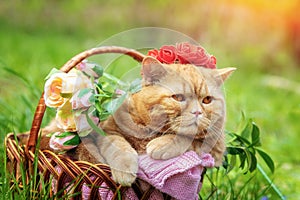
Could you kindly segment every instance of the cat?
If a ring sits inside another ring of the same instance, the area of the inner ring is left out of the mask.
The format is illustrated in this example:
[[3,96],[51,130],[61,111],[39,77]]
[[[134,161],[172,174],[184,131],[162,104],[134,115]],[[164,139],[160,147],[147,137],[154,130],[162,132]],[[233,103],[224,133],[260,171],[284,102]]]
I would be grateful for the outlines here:
[[[226,113],[224,96],[222,92],[222,87],[223,83],[236,68],[213,69],[209,69],[188,64],[163,64],[152,57],[145,57],[142,63],[142,87],[140,91],[129,96],[111,117],[100,123],[100,127],[105,131],[106,137],[95,133],[81,139],[82,143],[78,146],[73,154],[77,159],[96,163],[100,162],[108,164],[111,168],[113,179],[117,182],[124,186],[129,186],[135,181],[138,168],[138,155],[146,153],[154,159],[167,159],[178,156],[187,151],[192,150],[199,154],[204,152],[211,153],[215,160],[215,166],[220,166],[226,148],[225,143],[224,126]],[[43,135],[56,130],[55,123],[43,129]],[[42,147],[49,148],[46,143],[50,141],[46,137],[42,137]]]

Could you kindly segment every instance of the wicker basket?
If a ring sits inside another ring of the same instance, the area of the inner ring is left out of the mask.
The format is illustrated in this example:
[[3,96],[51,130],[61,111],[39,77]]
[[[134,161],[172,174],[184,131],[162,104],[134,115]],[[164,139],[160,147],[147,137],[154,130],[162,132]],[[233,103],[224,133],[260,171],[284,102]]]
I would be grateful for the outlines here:
[[[36,149],[41,124],[44,114],[46,108],[43,96],[42,94],[37,107],[34,116],[27,145],[20,146],[14,134],[9,134],[5,140],[8,162],[11,171],[17,177],[19,173],[19,165],[22,163],[26,168],[26,177],[28,181],[33,170],[32,164],[36,158],[38,161],[38,171],[43,177],[44,181],[49,181],[52,176],[56,181],[56,191],[64,189],[66,183],[74,182],[72,189],[72,193],[77,193],[81,191],[84,184],[91,186],[90,191],[89,199],[101,199],[98,188],[104,184],[113,192],[112,199],[118,199],[119,193],[124,198],[124,193],[130,188],[121,186],[112,180],[109,166],[101,163],[95,165],[91,163],[83,161],[75,161],[63,155],[59,155],[49,150],[42,150]],[[68,61],[60,70],[64,72],[68,72],[78,64],[88,57],[98,54],[109,53],[116,53],[125,54],[133,58],[139,62],[141,62],[145,56],[135,50],[122,47],[112,46],[105,46],[91,49],[78,54]],[[160,192],[151,186],[144,190],[141,187],[141,180],[137,180],[132,186],[131,189],[139,199],[148,199],[153,192]],[[171,197],[165,194],[161,193],[164,199],[171,199]],[[81,199],[81,195],[77,195],[73,199]],[[62,193],[56,197],[62,197],[64,193]],[[78,179],[78,175],[82,175],[80,179]]]

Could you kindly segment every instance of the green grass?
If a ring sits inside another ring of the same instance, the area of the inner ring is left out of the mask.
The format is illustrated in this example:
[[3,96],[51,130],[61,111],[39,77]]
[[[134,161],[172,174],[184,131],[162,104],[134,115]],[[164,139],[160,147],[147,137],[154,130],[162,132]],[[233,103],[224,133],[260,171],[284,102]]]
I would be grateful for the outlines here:
[[[225,88],[227,103],[227,124],[226,129],[230,131],[236,131],[241,120],[242,112],[249,118],[253,119],[260,128],[263,148],[274,160],[276,169],[273,176],[260,159],[262,167],[274,183],[288,199],[297,199],[300,195],[298,188],[300,187],[300,157],[298,147],[300,139],[300,109],[299,96],[293,84],[300,85],[299,69],[291,57],[288,48],[276,49],[271,56],[266,51],[268,44],[256,42],[252,43],[245,39],[232,47],[230,43],[219,39],[220,24],[212,19],[212,34],[216,40],[208,41],[204,40],[202,44],[217,57],[219,66],[233,66],[239,68],[226,83]],[[30,24],[30,17],[34,16],[33,11],[37,11],[44,4],[35,2],[31,8],[11,19],[0,14],[0,85],[0,135],[0,140],[2,144],[6,134],[10,132],[19,133],[30,129],[33,114],[44,84],[44,79],[49,71],[54,67],[59,68],[70,58],[77,53],[95,46],[111,35],[137,25],[144,25],[138,19],[136,24],[117,18],[117,23],[108,17],[97,20],[92,17],[95,27],[88,25],[88,19],[80,19],[80,23],[72,23],[73,16],[60,23],[58,19],[48,26],[43,26],[48,22],[46,17],[36,20],[37,25]],[[230,174],[225,174],[224,170],[208,172],[203,190],[207,194],[215,190],[213,199],[233,199],[240,193],[239,199],[255,199],[265,195],[273,199],[279,199],[278,195],[259,171],[244,175],[239,169],[235,169]],[[17,198],[24,198],[28,193],[18,192],[18,187],[11,191],[8,182],[12,177],[6,178],[5,165],[1,161],[0,166],[0,197],[8,199],[12,199],[14,191],[18,194]],[[274,84],[267,84],[266,80],[270,74],[283,77],[293,83],[285,88],[280,88]],[[119,60],[109,71],[117,75],[121,76],[133,62]],[[78,2],[70,7],[61,3],[59,9],[66,9],[66,13],[70,15],[76,11],[82,14],[82,9],[91,8],[87,4]],[[45,125],[53,115],[53,111],[47,110],[44,122]],[[167,19],[160,23],[150,23],[146,25],[157,25],[166,26]],[[5,150],[1,144],[0,155],[5,161]],[[218,190],[210,183],[210,179],[218,186]],[[133,1],[123,8],[128,10]],[[26,16],[26,22],[22,23],[22,16]],[[118,2],[114,1],[113,6],[117,7]],[[151,6],[159,6],[158,1]],[[272,58],[266,58],[266,54]],[[124,67],[124,63],[130,63]],[[108,3],[104,6],[109,8]]]

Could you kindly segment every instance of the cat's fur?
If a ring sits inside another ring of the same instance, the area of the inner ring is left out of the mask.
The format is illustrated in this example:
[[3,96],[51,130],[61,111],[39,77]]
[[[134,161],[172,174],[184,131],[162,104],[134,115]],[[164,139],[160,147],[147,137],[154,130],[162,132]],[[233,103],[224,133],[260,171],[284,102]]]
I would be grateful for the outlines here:
[[[82,143],[78,146],[74,155],[79,159],[89,161],[94,163],[101,162],[109,164],[111,168],[113,177],[115,181],[123,185],[130,185],[134,182],[138,168],[138,154],[148,153],[153,159],[168,159],[179,155],[189,150],[193,150],[199,154],[203,152],[211,153],[215,160],[216,166],[220,166],[222,162],[223,154],[225,150],[224,126],[225,116],[225,104],[224,97],[222,93],[222,84],[235,69],[234,68],[216,69],[208,69],[191,65],[172,64],[168,65],[163,64],[151,57],[146,57],[142,64],[143,85],[141,91],[133,94],[126,100],[115,113],[99,126],[107,133],[106,137],[95,134],[91,134],[83,139]],[[54,131],[52,125],[44,128],[44,134]],[[43,136],[42,142],[47,143],[48,139]]]

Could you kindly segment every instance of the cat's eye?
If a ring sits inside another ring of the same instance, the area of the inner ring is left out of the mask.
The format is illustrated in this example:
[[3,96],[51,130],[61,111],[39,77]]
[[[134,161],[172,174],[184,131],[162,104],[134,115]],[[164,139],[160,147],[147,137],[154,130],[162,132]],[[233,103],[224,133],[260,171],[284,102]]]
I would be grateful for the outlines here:
[[185,96],[182,94],[175,94],[171,96],[173,99],[180,102],[185,101]]
[[206,104],[210,104],[212,102],[213,98],[212,96],[205,96],[207,97],[203,98],[202,103]]

